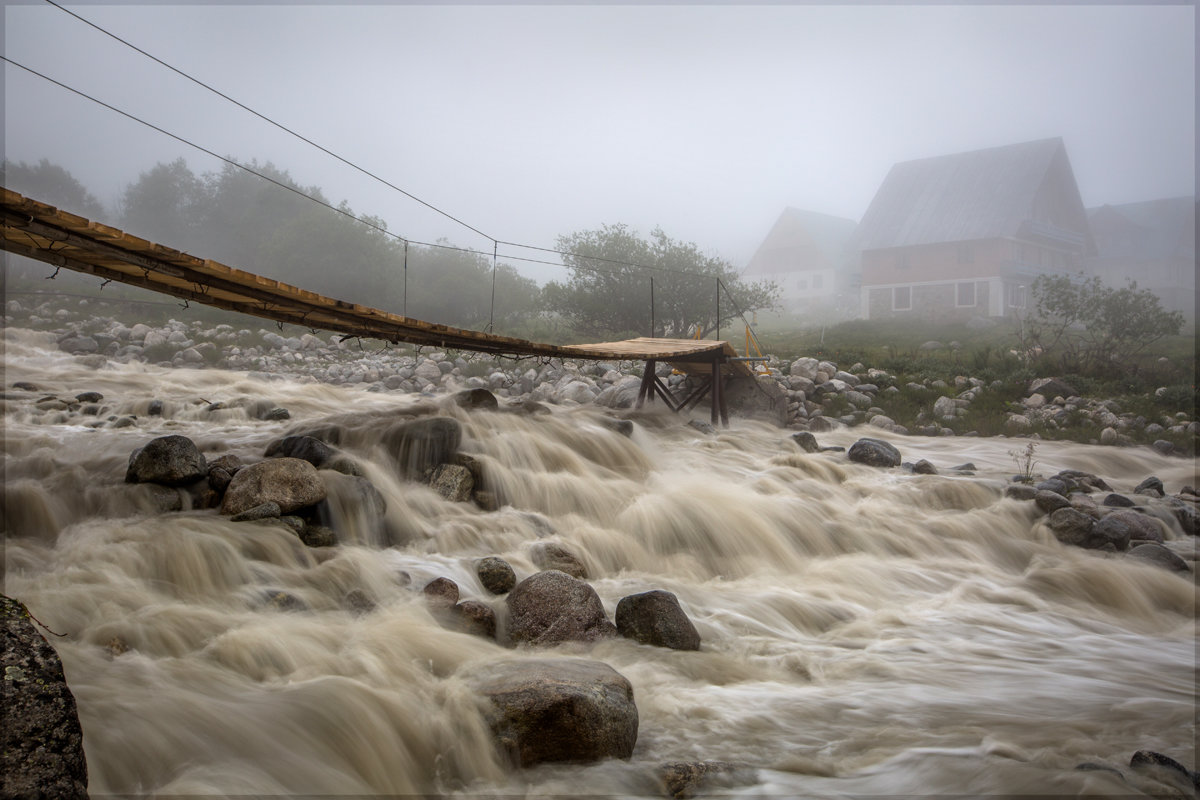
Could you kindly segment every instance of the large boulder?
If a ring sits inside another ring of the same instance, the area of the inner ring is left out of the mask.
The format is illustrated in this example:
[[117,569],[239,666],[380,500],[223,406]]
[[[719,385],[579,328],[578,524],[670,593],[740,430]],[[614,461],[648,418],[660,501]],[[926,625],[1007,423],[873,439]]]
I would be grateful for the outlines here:
[[1047,398],[1061,397],[1066,398],[1079,395],[1075,388],[1057,378],[1043,378],[1032,380],[1026,392],[1027,396],[1038,393]]
[[194,443],[183,435],[169,435],[154,439],[130,455],[125,481],[131,483],[154,483],[171,486],[177,486],[195,482],[208,474],[208,464]]
[[631,684],[626,678],[602,662],[572,659],[520,660],[489,665],[468,678],[474,688],[489,701],[485,716],[501,748],[517,766],[526,767],[545,762],[586,762],[609,758],[627,759],[632,755],[638,732],[638,715]]
[[862,438],[853,444],[848,451],[848,458],[852,461],[878,467],[892,467],[899,466],[902,460],[900,452],[891,444],[882,440],[870,438]]
[[87,798],[87,767],[84,754],[82,732],[73,695],[66,683],[61,661],[53,648],[35,627],[25,606],[16,600],[0,594],[0,616],[4,620],[3,649],[0,655],[4,684],[3,701],[0,705],[0,777],[0,796],[7,798],[34,798],[57,799]]
[[1131,548],[1128,552],[1129,557],[1144,561],[1172,571],[1181,572],[1190,572],[1191,568],[1183,558],[1162,544],[1151,542],[1146,542]]
[[1104,519],[1118,523],[1128,528],[1130,541],[1140,540],[1141,541],[1160,542],[1164,540],[1163,530],[1164,526],[1158,519],[1150,515],[1129,509],[1122,509],[1117,511],[1110,512]]
[[535,645],[552,645],[567,641],[591,642],[616,636],[616,627],[607,619],[600,599],[593,588],[583,581],[557,570],[547,570],[531,576],[518,584],[505,598],[509,614],[509,635],[513,642]]
[[617,605],[615,616],[617,630],[623,636],[642,643],[679,650],[698,650],[700,646],[700,635],[681,607],[675,594],[661,590],[653,590],[622,598]]
[[453,395],[454,402],[462,408],[470,410],[497,410],[498,402],[493,392],[483,388],[474,388],[459,391]]
[[278,503],[281,514],[289,514],[300,509],[319,503],[327,497],[327,490],[317,471],[309,462],[294,458],[283,457],[270,459],[243,468],[234,475],[226,491],[221,509],[221,514],[234,515],[268,502]]
[[431,417],[400,423],[393,426],[383,433],[383,443],[396,459],[402,475],[409,479],[421,480],[430,471],[440,464],[449,462],[461,443],[462,437],[461,427],[457,421],[448,417]]

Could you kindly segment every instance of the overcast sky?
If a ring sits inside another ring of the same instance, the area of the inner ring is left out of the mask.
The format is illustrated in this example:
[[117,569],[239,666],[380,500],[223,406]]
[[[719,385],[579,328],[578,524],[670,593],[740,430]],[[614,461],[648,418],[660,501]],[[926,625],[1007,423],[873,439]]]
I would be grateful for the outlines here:
[[[557,235],[621,221],[647,233],[656,226],[742,267],[787,205],[859,220],[893,162],[1055,136],[1063,137],[1086,206],[1195,194],[1195,9],[1192,5],[1112,6],[536,5],[532,6],[80,5],[70,9],[497,239],[552,246]],[[441,238],[491,251],[490,242],[439,217],[172,73],[46,3],[5,6],[4,55],[225,156],[271,162],[357,211],[382,216],[396,233],[424,242]],[[107,204],[153,163],[184,156],[195,173],[219,169],[218,161],[5,64],[5,156],[29,162],[45,157],[66,167]]]

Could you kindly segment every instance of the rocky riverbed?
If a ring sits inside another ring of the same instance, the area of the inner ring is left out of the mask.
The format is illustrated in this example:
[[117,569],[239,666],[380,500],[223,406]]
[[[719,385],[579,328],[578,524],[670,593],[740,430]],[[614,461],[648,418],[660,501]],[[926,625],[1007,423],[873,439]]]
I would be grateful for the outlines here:
[[[128,324],[112,317],[92,316],[88,299],[73,303],[8,301],[6,322],[48,332],[60,350],[93,361],[135,362],[186,368],[212,367],[246,372],[250,377],[268,380],[290,379],[361,388],[373,392],[438,394],[466,389],[485,388],[506,403],[594,404],[608,408],[630,408],[636,399],[642,363],[512,359],[427,349],[365,347],[359,340],[314,331],[288,335],[266,328],[169,320],[164,325]],[[964,374],[947,381],[902,382],[885,371],[856,363],[844,367],[808,356],[786,361],[772,356],[761,367],[766,373],[752,386],[735,387],[730,397],[739,413],[794,428],[819,432],[860,425],[899,435],[954,436],[957,429],[969,436],[973,413],[1003,413],[1005,434],[1021,436],[1070,428],[1078,432],[1067,438],[1106,445],[1131,446],[1142,442],[1165,454],[1190,455],[1200,435],[1200,421],[1187,411],[1160,412],[1156,418],[1125,411],[1112,399],[1082,396],[1068,382],[1048,377],[1029,382],[1022,399],[1001,411],[972,412],[977,400],[1000,385]],[[883,405],[902,395],[924,408],[906,425],[887,415]],[[694,388],[690,378],[660,364],[659,377],[683,397]],[[253,414],[284,413],[261,405],[248,409]]]

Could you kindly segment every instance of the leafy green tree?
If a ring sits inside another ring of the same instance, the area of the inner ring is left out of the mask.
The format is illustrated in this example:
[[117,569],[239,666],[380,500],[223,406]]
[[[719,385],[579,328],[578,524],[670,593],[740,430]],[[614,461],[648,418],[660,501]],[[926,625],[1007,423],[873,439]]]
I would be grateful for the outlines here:
[[526,320],[537,315],[540,309],[540,291],[535,281],[520,275],[510,264],[497,264],[494,307],[492,301],[492,259],[484,255],[455,249],[445,240],[440,240],[437,246],[410,246],[407,265],[407,296],[405,306],[409,317],[474,329],[484,329],[491,323],[496,333],[512,333]]
[[32,199],[53,205],[65,211],[96,220],[103,220],[106,211],[100,201],[93,195],[66,169],[43,158],[36,165],[7,161],[3,162],[3,185]]
[[[651,333],[651,280],[653,276],[654,335],[673,339],[716,332],[718,315],[723,322],[731,319],[738,309],[745,313],[774,306],[780,289],[771,282],[743,283],[733,266],[723,259],[704,255],[696,244],[673,240],[657,227],[646,240],[623,224],[616,224],[559,237],[557,245],[572,276],[564,283],[552,282],[544,288],[544,302],[548,310],[563,316],[579,333],[591,336],[627,337]],[[725,285],[718,292],[718,279]]]
[[1158,297],[1146,289],[1139,290],[1135,281],[1120,289],[1104,285],[1098,277],[1085,278],[1062,275],[1041,275],[1032,283],[1033,310],[1023,321],[1020,334],[1024,351],[1055,359],[1064,372],[1086,372],[1101,374],[1116,368],[1137,372],[1139,358],[1150,345],[1166,336],[1177,334],[1183,325],[1182,313],[1164,311]]
[[121,226],[130,233],[181,250],[198,251],[204,224],[204,216],[210,204],[211,196],[206,182],[192,172],[183,158],[179,158],[169,164],[159,163],[139,176],[138,180],[126,187],[121,199]]

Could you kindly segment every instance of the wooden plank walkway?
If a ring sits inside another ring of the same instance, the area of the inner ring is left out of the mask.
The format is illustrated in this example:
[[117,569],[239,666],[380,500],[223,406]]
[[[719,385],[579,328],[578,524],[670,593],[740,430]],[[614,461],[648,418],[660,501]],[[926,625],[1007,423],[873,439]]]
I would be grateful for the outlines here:
[[[70,213],[0,187],[0,249],[53,265],[195,302],[275,321],[383,341],[518,356],[554,357],[567,359],[667,361],[690,373],[708,375],[737,354],[729,342],[712,340],[641,338],[624,341],[577,345],[554,345],[431,323],[332,298],[141,239],[123,231]],[[725,369],[739,375],[751,374],[744,362],[729,362]]]

